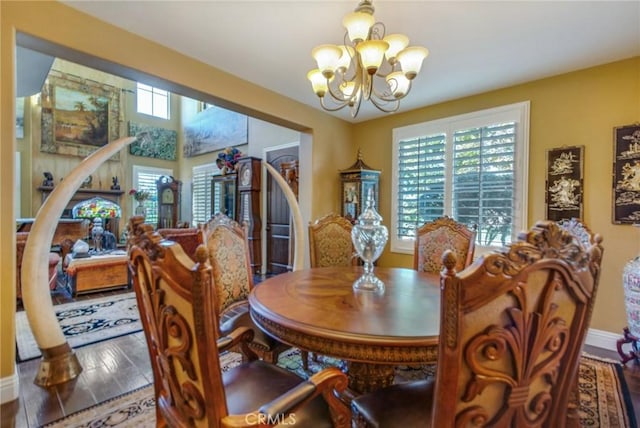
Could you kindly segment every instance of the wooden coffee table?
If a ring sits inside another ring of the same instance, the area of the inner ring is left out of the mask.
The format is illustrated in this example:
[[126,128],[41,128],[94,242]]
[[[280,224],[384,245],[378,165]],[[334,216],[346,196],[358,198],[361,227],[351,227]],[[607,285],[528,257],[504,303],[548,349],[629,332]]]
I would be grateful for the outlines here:
[[440,315],[440,299],[439,276],[409,269],[376,267],[374,272],[385,284],[386,290],[381,294],[353,290],[352,284],[362,273],[362,267],[331,267],[309,269],[277,275],[262,282],[255,287],[249,297],[252,318],[260,328],[278,340],[305,350],[345,360],[350,389],[357,393],[366,392],[390,385],[393,381],[395,365],[406,364],[436,363]]

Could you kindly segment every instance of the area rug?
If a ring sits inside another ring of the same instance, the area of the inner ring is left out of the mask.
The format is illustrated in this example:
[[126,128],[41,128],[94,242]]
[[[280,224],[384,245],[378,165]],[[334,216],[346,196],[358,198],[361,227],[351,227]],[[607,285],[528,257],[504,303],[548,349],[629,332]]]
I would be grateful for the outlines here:
[[[142,330],[138,308],[134,292],[69,303],[54,306],[54,311],[69,345],[73,348],[82,346]],[[41,353],[28,322],[27,316],[24,311],[16,312],[16,331],[17,355],[19,362],[39,357]]]
[[[626,383],[625,383],[620,363],[584,354],[580,366],[580,421],[582,427],[605,428],[636,428],[636,422]],[[74,414],[45,426],[51,428],[74,427],[148,427],[155,426],[155,410],[152,384],[140,389]],[[308,373],[303,370],[299,350],[293,349],[280,355],[278,364],[306,377]],[[404,367],[396,371],[397,377],[408,379],[422,375],[427,368],[414,368]],[[221,363],[223,371],[240,364],[240,354],[228,353],[222,356]],[[317,361],[310,361],[311,372],[335,363],[336,360],[320,356]]]

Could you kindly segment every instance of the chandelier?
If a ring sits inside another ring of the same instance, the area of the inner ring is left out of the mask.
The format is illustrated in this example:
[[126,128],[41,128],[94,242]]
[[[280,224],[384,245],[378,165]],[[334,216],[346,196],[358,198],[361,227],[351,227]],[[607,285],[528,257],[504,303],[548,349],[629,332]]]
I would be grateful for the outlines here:
[[321,106],[328,111],[336,111],[349,106],[352,117],[356,117],[363,99],[371,101],[379,110],[388,113],[397,111],[401,100],[409,93],[412,81],[420,71],[424,58],[430,53],[426,48],[418,46],[408,46],[409,38],[402,34],[393,34],[385,35],[385,27],[383,23],[374,21],[374,9],[370,0],[361,0],[355,10],[344,17],[343,24],[346,29],[343,45],[326,44],[318,46],[312,50],[312,55],[319,67],[309,72],[307,77],[311,82],[314,92],[320,99]]

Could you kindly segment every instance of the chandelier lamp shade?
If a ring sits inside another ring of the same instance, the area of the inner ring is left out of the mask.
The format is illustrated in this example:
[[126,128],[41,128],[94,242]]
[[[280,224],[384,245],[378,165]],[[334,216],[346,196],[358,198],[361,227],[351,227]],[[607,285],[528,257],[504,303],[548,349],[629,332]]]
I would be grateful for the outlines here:
[[418,46],[409,46],[409,38],[402,34],[393,34],[385,35],[385,27],[383,23],[374,21],[374,9],[370,0],[361,0],[354,12],[347,14],[342,21],[346,29],[343,45],[322,44],[311,51],[318,67],[307,74],[314,92],[320,99],[321,106],[328,111],[336,111],[348,106],[353,117],[357,116],[363,99],[370,101],[380,110],[388,113],[397,111],[401,100],[409,93],[413,79],[419,74],[424,60],[429,52],[426,48]]

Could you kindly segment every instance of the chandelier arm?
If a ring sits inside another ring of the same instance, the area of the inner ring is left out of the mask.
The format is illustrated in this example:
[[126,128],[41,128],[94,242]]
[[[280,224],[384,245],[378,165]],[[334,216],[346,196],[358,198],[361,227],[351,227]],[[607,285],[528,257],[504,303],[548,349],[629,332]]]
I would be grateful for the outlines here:
[[349,104],[349,100],[346,100],[340,103],[336,103],[336,105],[334,106],[327,105],[325,102],[325,97],[321,97],[320,99],[320,103],[323,109],[324,109],[331,112],[340,110]]
[[[382,103],[378,102],[379,98],[371,97],[370,100],[374,106],[380,110],[381,111],[387,113],[391,113],[396,111],[399,109],[400,103],[398,99],[391,101],[381,100],[385,102]],[[385,108],[386,103],[387,104],[391,105],[391,108]]]
[[411,89],[411,82],[409,82],[409,86],[407,87],[407,91],[401,96],[396,97],[392,92],[388,95],[384,92],[380,92],[376,90],[374,85],[371,99],[372,97],[373,100],[374,96],[380,100],[388,102],[394,102],[400,100],[404,98],[410,93]]
[[382,40],[385,36],[386,32],[386,28],[383,22],[378,21],[373,24],[370,30],[369,36],[369,40]]
[[362,96],[359,96],[355,95],[356,101],[354,104],[350,105],[350,110],[351,116],[355,118],[357,115],[359,111],[362,101]]
[[346,97],[343,92],[339,89],[339,84],[335,83],[333,85],[328,82],[327,81],[327,86],[328,92],[331,97],[338,102],[348,102],[350,101],[350,97]]

